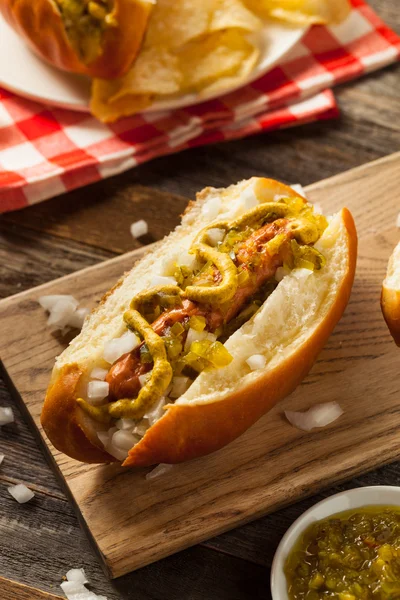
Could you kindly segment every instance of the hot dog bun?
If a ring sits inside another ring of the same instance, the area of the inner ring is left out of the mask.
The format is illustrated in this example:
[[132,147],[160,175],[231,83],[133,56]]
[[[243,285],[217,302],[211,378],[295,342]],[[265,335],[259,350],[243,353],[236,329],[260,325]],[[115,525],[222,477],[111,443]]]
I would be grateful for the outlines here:
[[390,332],[396,344],[400,347],[400,241],[395,248],[388,262],[387,273],[386,277],[383,282],[381,296],[381,306],[382,312]]
[[[224,368],[201,372],[185,393],[173,403],[168,404],[138,443],[129,452],[123,466],[144,466],[160,463],[177,463],[215,451],[239,436],[278,401],[294,390],[308,372],[342,314],[348,301],[354,277],[357,251],[357,236],[352,216],[346,208],[329,219],[329,225],[315,246],[325,256],[326,264],[320,271],[294,269],[280,282],[255,315],[224,343],[234,360]],[[261,203],[273,201],[281,196],[302,198],[290,188],[272,180],[254,178],[222,190],[207,188],[199,194],[195,203],[191,203],[182,219],[182,224],[137,264],[104,298],[99,306],[86,321],[81,332],[57,359],[41,417],[43,428],[56,448],[76,459],[86,462],[108,462],[116,459],[108,454],[96,433],[106,427],[91,418],[77,405],[76,398],[85,393],[92,367],[105,366],[102,356],[105,341],[121,336],[124,330],[122,315],[127,310],[134,295],[150,286],[153,274],[164,274],[167,262],[187,252],[199,231],[211,222],[238,217],[255,198]],[[254,355],[263,355],[266,361],[265,367],[252,372],[245,360]]]
[[126,73],[139,50],[145,32],[148,19],[153,4],[152,0],[114,0],[111,14],[112,26],[106,27],[101,35],[100,50],[95,57],[87,62],[77,48],[72,44],[59,8],[55,0],[0,0],[0,12],[8,22],[43,59],[61,69],[72,72],[107,79],[111,79],[119,77]]

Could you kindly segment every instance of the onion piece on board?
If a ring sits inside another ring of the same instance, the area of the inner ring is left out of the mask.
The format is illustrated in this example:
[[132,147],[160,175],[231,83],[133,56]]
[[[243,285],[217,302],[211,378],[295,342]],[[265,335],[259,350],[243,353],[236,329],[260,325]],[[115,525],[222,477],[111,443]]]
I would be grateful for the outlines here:
[[304,431],[309,431],[315,428],[325,427],[339,418],[344,412],[337,402],[326,402],[328,403],[318,404],[304,412],[294,411],[285,411],[285,415],[289,422],[295,427]]
[[8,407],[0,407],[0,426],[8,424],[14,422],[14,416],[12,408]]
[[67,325],[74,328],[78,329],[82,329],[85,319],[91,311],[87,308],[79,308],[73,313],[68,321]]
[[46,310],[50,312],[52,310],[59,300],[68,300],[75,304],[76,309],[79,303],[72,295],[63,295],[57,294],[59,295],[45,295],[38,298],[39,304]]
[[73,582],[83,584],[89,583],[84,570],[83,568],[74,568],[70,570],[66,573],[66,577],[69,582]]
[[132,223],[130,227],[130,230],[132,237],[136,239],[145,235],[148,233],[148,225],[146,221],[142,219]]
[[149,472],[146,474],[145,479],[147,480],[151,480],[161,476],[169,471],[174,465],[170,464],[161,463]]
[[90,310],[87,308],[82,308],[78,309],[79,302],[71,295],[46,295],[38,298],[38,302],[45,310],[49,312],[49,316],[47,324],[56,328],[61,329],[65,327],[70,327],[78,329],[82,328],[84,321]]
[[108,600],[105,596],[95,594],[94,592],[88,590],[85,585],[79,582],[73,581],[64,581],[60,586],[65,595],[68,600]]
[[49,318],[47,322],[48,326],[53,326],[61,329],[67,326],[69,322],[76,310],[76,301],[69,298],[69,297],[59,299],[50,310]]
[[22,504],[27,502],[31,500],[35,495],[28,487],[23,484],[18,484],[13,486],[8,487],[8,490],[11,495],[18,503]]

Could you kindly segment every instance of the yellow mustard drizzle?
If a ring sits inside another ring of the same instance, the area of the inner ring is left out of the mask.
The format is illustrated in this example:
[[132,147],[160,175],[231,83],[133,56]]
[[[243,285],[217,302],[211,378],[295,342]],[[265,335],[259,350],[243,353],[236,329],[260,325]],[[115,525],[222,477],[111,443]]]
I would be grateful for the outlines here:
[[148,290],[141,292],[135,296],[131,303],[130,308],[139,312],[141,307],[145,304],[150,302],[162,294],[166,296],[176,296],[178,299],[183,297],[184,293],[182,289],[177,285],[170,285],[156,286]]
[[146,343],[154,362],[151,377],[147,383],[141,389],[136,399],[121,399],[109,405],[109,412],[113,418],[117,419],[121,418],[138,419],[142,418],[147,411],[164,393],[171,381],[173,373],[172,368],[167,358],[166,349],[162,338],[158,335],[141,315],[138,311],[131,308],[124,315],[124,319],[129,329],[136,331],[141,335]]
[[[112,418],[117,419],[122,418],[137,419],[141,419],[147,411],[164,393],[171,381],[173,375],[171,366],[167,358],[165,346],[163,340],[140,314],[137,310],[132,308],[124,313],[124,319],[129,329],[139,333],[143,338],[153,359],[154,363],[150,379],[141,389],[136,399],[121,399],[115,402],[105,405],[97,407],[90,404],[82,398],[77,399],[78,405],[88,414],[97,421],[104,423],[108,423]],[[130,305],[135,305],[135,298]]]
[[[89,416],[102,423],[109,423],[112,419],[127,418],[136,420],[141,419],[157,400],[163,396],[172,379],[173,371],[168,359],[164,341],[152,328],[146,319],[139,312],[143,305],[152,301],[161,295],[187,299],[203,303],[223,305],[233,298],[239,286],[237,267],[228,253],[222,252],[208,243],[208,233],[210,229],[221,229],[227,232],[253,226],[261,222],[265,224],[284,217],[290,219],[289,226],[293,234],[294,256],[300,260],[299,266],[320,269],[324,264],[324,257],[309,245],[317,241],[327,225],[326,219],[321,215],[315,215],[309,205],[298,198],[284,198],[275,202],[266,202],[248,211],[234,221],[214,222],[202,229],[195,239],[189,252],[199,258],[216,266],[223,280],[217,285],[189,285],[183,290],[177,285],[158,286],[138,294],[132,299],[129,310],[125,312],[124,319],[129,329],[140,334],[146,344],[153,359],[153,367],[150,378],[140,391],[136,399],[125,398],[100,406],[93,406],[81,398],[76,399],[78,404]],[[279,235],[266,244],[271,254],[279,252],[280,238],[285,237]],[[299,247],[298,242],[305,245]]]
[[229,255],[220,252],[204,243],[197,243],[190,251],[190,253],[196,254],[198,258],[204,259],[205,261],[209,261],[215,265],[221,274],[222,280],[218,286],[214,286],[188,285],[185,290],[185,295],[188,299],[204,303],[219,303],[228,301],[232,299],[236,292],[238,287],[238,278],[237,269],[233,261]]

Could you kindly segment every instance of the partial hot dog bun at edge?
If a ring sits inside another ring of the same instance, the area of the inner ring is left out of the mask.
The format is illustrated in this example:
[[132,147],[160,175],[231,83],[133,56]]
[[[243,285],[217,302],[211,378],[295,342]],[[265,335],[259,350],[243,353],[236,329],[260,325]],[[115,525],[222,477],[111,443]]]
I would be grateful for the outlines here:
[[400,347],[400,241],[395,248],[388,262],[387,273],[386,277],[383,282],[381,296],[381,306],[382,312],[390,332],[396,344]]
[[[168,404],[158,421],[149,428],[142,439],[130,450],[123,466],[148,466],[159,463],[177,463],[216,451],[239,436],[281,399],[292,392],[307,374],[342,314],[348,302],[354,278],[357,252],[357,236],[353,218],[346,208],[329,219],[329,224],[315,246],[325,257],[327,263],[319,272],[295,268],[283,279],[254,316],[230,337],[224,344],[234,359],[228,366],[199,374],[186,392],[172,404]],[[182,219],[182,224],[147,255],[105,296],[99,306],[87,319],[81,332],[57,359],[41,416],[42,425],[48,437],[57,449],[80,461],[98,463],[116,461],[104,448],[96,433],[105,427],[87,416],[75,401],[86,389],[90,373],[94,367],[107,367],[102,357],[104,342],[124,334],[123,315],[135,294],[150,287],[153,276],[164,273],[166,257],[171,261],[190,248],[197,233],[210,222],[223,219],[231,220],[243,214],[255,197],[261,203],[276,200],[279,196],[299,197],[291,188],[272,180],[254,178],[224,189],[205,188],[188,208]],[[266,359],[265,368],[250,371],[246,358],[261,353]]]
[[107,79],[112,79],[122,76],[128,70],[139,51],[150,14],[154,4],[151,0],[114,0],[113,7],[111,14],[114,21],[114,26],[105,29],[101,37],[100,49],[98,55],[86,63],[68,37],[66,26],[58,6],[54,0],[0,0],[0,13],[14,29],[29,45],[39,56],[51,64],[61,69],[72,72]]

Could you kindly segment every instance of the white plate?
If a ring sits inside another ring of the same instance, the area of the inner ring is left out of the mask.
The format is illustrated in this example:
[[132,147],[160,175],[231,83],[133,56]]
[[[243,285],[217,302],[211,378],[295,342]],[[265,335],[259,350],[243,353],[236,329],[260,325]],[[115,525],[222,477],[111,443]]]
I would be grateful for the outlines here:
[[[89,111],[90,83],[88,78],[67,73],[50,66],[35,55],[22,40],[8,25],[0,16],[0,85],[9,90],[27,98],[55,106],[85,112]],[[232,91],[260,77],[277,64],[288,51],[292,49],[303,36],[307,28],[303,27],[293,27],[272,23],[267,25],[257,36],[261,49],[261,58],[258,64],[247,80],[225,92]],[[221,95],[220,91],[207,95],[190,94],[156,102],[144,112],[178,108],[202,102]]]
[[288,600],[286,577],[284,573],[284,566],[287,557],[298,538],[311,524],[340,512],[359,508],[371,505],[383,505],[400,506],[400,486],[369,486],[344,491],[325,499],[311,507],[296,520],[288,530],[282,539],[275,554],[271,570],[271,590],[273,600]]

